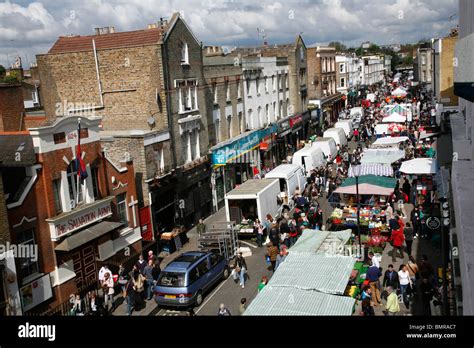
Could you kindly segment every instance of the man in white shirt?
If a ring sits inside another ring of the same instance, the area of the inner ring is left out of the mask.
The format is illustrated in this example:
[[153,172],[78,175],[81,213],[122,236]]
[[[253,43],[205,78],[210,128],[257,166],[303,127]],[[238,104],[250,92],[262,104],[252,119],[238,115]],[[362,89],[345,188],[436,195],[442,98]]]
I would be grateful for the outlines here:
[[111,276],[112,274],[113,273],[109,270],[108,265],[103,265],[99,271],[98,278],[99,276],[99,281],[101,282],[103,281],[105,277],[105,273],[109,272]]

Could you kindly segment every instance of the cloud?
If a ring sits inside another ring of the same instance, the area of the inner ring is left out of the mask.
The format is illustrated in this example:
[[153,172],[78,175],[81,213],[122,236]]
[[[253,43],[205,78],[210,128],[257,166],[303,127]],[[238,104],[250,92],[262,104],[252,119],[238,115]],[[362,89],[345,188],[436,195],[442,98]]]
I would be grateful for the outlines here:
[[235,45],[256,45],[262,43],[262,35],[258,35],[257,28],[263,29],[269,44],[291,42],[302,31],[306,44],[341,41],[348,46],[359,46],[362,41],[371,41],[378,44],[415,42],[422,38],[438,37],[444,35],[457,24],[457,18],[449,22],[449,16],[458,12],[457,2],[452,0],[380,0],[376,1],[356,0],[207,0],[200,1],[194,0],[64,0],[59,3],[55,0],[8,0],[0,5],[0,64],[7,65],[7,59],[12,62],[17,54],[28,57],[31,62],[36,54],[45,53],[59,36],[71,34],[91,35],[94,27],[115,26],[118,31],[144,28],[150,23],[156,22],[162,17],[170,17],[174,11],[180,11],[198,38],[206,44]]

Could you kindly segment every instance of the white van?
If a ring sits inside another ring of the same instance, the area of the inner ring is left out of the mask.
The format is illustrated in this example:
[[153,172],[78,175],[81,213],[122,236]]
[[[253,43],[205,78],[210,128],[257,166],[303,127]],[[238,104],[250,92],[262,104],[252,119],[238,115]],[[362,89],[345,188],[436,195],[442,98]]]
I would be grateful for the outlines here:
[[265,179],[280,179],[280,197],[282,198],[284,205],[287,205],[291,210],[294,206],[293,197],[295,191],[298,186],[301,193],[306,187],[307,180],[303,172],[303,168],[298,165],[294,164],[282,164],[271,171],[265,175]]
[[312,170],[319,168],[325,165],[327,161],[326,162],[325,156],[323,152],[320,148],[316,148],[311,146],[307,146],[293,154],[292,163],[298,165],[302,167],[307,177],[310,177]]
[[342,146],[340,147],[347,145],[347,141],[344,129],[340,128],[330,128],[324,132],[323,137],[327,138],[328,137],[332,138],[335,140],[336,144]]
[[342,120],[344,121],[340,121],[336,122],[335,127],[336,128],[342,128],[344,131],[347,138],[347,139],[351,139],[353,135],[353,128],[352,121],[350,120]]
[[318,138],[317,140],[312,143],[312,147],[315,148],[321,149],[326,157],[326,158],[328,162],[332,162],[335,158],[337,155],[337,148],[335,140],[332,138]]

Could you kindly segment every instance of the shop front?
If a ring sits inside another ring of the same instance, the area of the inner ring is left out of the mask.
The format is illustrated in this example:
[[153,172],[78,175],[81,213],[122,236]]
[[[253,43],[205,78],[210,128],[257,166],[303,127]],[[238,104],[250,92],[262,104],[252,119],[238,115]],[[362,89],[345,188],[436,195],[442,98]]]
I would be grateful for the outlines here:
[[211,149],[212,155],[211,185],[212,189],[212,199],[215,212],[224,205],[224,197],[226,193],[250,179],[261,176],[262,169],[273,166],[274,155],[277,149],[275,135],[278,129],[274,124],[264,129],[252,131],[218,145]]

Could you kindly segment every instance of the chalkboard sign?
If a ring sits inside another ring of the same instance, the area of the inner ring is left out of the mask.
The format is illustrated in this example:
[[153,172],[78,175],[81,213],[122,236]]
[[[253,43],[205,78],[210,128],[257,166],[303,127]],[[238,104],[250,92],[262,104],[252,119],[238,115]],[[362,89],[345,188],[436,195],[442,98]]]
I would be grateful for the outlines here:
[[175,237],[174,238],[176,249],[177,250],[179,250],[183,247],[182,246],[181,240],[179,235],[178,235]]

